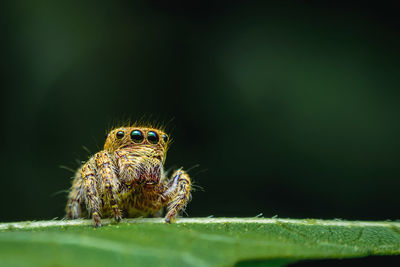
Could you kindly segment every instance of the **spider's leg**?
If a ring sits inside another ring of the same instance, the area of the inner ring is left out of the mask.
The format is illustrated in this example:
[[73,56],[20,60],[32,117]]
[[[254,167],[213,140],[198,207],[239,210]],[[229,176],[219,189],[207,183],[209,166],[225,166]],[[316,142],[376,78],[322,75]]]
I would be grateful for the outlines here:
[[186,172],[181,169],[174,172],[171,179],[167,185],[167,189],[162,196],[168,201],[167,212],[165,219],[166,223],[171,223],[175,218],[175,217],[180,210],[184,209],[190,197],[191,183],[190,177]]
[[95,160],[98,172],[98,175],[101,180],[103,187],[104,191],[108,197],[110,205],[113,211],[115,220],[118,222],[121,220],[121,216],[120,211],[117,204],[117,193],[119,186],[119,182],[114,171],[115,167],[110,155],[105,151],[101,151],[95,155]]
[[82,201],[84,198],[84,192],[85,194],[83,180],[81,174],[81,169],[80,169],[76,172],[75,177],[68,198],[68,200],[66,208],[66,218],[69,219],[76,219],[82,217],[81,205]]
[[83,181],[85,191],[86,195],[86,201],[89,212],[91,211],[94,222],[94,226],[97,227],[101,226],[101,222],[99,213],[100,211],[100,200],[99,195],[97,189],[96,171],[95,164],[93,156],[91,159],[84,164],[81,170],[81,174]]

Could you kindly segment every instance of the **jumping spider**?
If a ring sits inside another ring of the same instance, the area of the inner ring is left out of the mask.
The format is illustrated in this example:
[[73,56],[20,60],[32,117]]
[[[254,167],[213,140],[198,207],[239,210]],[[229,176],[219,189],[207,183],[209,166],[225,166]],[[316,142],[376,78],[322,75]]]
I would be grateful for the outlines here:
[[66,218],[71,219],[93,216],[95,228],[101,226],[101,217],[114,217],[117,222],[121,221],[121,217],[158,216],[162,214],[164,207],[168,208],[165,218],[166,223],[171,223],[180,210],[184,209],[190,197],[191,181],[187,173],[181,169],[176,170],[168,180],[164,171],[164,164],[169,143],[168,136],[161,130],[150,127],[123,127],[114,129],[108,133],[103,150],[94,155],[76,172],[71,189],[66,209]]

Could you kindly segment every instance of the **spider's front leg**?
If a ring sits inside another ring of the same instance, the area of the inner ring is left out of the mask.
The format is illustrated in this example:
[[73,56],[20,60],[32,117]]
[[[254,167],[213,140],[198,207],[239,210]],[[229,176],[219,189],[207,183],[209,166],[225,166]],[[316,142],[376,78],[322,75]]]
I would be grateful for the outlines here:
[[114,170],[116,169],[110,155],[107,151],[101,151],[95,155],[95,161],[97,168],[97,174],[102,186],[102,190],[106,197],[106,201],[109,203],[114,215],[115,220],[118,222],[122,219],[120,213],[117,203],[117,194],[120,184],[118,179]]
[[81,175],[83,182],[85,193],[86,203],[89,211],[92,215],[94,222],[94,226],[97,227],[101,226],[101,222],[99,213],[100,211],[100,200],[99,195],[97,190],[98,184],[96,178],[96,167],[95,162],[93,157],[83,165],[81,171]]
[[180,169],[173,173],[172,177],[167,186],[167,190],[164,192],[163,197],[168,201],[167,212],[165,219],[166,223],[170,223],[174,221],[175,217],[180,210],[184,209],[190,197],[191,185],[191,181],[189,176],[186,172]]
[[81,169],[80,169],[76,172],[75,176],[71,190],[68,197],[68,200],[66,208],[66,217],[69,219],[76,219],[82,217],[81,203],[84,201],[85,189],[83,180],[81,176]]

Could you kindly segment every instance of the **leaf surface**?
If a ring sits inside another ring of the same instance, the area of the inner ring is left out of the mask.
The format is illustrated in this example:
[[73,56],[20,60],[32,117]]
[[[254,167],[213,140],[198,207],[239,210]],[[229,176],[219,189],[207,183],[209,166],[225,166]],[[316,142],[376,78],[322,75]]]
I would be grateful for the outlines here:
[[304,220],[268,218],[183,218],[172,224],[165,224],[162,219],[126,219],[117,225],[109,220],[103,220],[103,228],[93,229],[91,220],[25,222],[0,224],[0,265],[9,266],[113,266],[232,266],[237,264],[244,267],[243,262],[263,260],[264,265],[276,266],[305,259],[347,258],[374,255],[400,255],[400,222],[372,222],[308,219]]

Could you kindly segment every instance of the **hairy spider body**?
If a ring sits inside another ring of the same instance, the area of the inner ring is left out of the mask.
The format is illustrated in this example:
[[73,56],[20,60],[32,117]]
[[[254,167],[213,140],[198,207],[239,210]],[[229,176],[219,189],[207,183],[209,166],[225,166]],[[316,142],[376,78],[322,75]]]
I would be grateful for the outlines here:
[[114,217],[117,222],[123,217],[160,216],[166,206],[167,212],[165,218],[166,223],[172,222],[177,214],[185,208],[190,197],[191,181],[187,173],[181,169],[176,170],[168,180],[163,169],[169,142],[167,135],[159,129],[148,127],[121,127],[113,130],[108,134],[103,150],[94,155],[76,172],[71,189],[66,209],[66,218],[71,219],[93,216],[95,228],[101,226],[101,217]]

